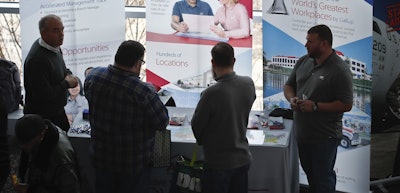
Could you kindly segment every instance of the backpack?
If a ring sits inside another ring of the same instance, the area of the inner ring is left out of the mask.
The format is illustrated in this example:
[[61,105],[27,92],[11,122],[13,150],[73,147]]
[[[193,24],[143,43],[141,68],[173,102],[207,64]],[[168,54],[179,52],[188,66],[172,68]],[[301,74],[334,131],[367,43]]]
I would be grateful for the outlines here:
[[21,81],[18,67],[17,66],[14,62],[10,61],[0,58],[0,88],[2,95],[0,99],[1,101],[2,99],[6,107],[8,113],[10,113],[18,109],[19,108],[19,104],[22,104],[21,83]]

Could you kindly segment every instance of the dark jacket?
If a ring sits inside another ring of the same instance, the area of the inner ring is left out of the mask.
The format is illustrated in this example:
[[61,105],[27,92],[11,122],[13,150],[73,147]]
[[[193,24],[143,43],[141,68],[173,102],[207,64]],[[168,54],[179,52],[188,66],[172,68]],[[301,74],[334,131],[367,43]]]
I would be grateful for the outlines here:
[[[7,117],[7,110],[3,100],[2,101],[0,97],[0,191],[3,187],[6,181],[10,171],[10,166],[9,149],[7,137],[7,128],[8,124]],[[1,96],[2,96],[1,89],[0,92],[0,96]]]
[[28,177],[29,190],[27,192],[32,193],[80,193],[80,184],[78,170],[77,171],[78,166],[73,148],[65,132],[47,120],[48,129],[43,140],[38,149],[38,151],[36,151],[30,155],[32,160],[29,166]]
[[61,51],[58,54],[41,46],[38,40],[33,43],[33,44],[25,60],[24,67],[24,85],[26,93],[24,112],[26,114],[30,113],[39,114],[45,117],[51,117],[52,114],[65,110],[63,109],[67,102],[67,92],[68,84],[64,79],[66,75],[71,72],[66,68]]

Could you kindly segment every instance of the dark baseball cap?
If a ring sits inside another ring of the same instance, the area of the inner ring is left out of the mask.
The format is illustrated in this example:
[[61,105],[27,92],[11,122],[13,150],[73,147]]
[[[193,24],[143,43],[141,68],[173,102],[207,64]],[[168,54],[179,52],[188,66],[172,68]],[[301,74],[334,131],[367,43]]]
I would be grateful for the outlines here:
[[24,116],[20,118],[16,121],[15,130],[16,139],[17,139],[19,143],[24,144],[30,141],[34,138],[38,136],[45,128],[46,126],[45,121],[40,115],[34,114],[25,114]]

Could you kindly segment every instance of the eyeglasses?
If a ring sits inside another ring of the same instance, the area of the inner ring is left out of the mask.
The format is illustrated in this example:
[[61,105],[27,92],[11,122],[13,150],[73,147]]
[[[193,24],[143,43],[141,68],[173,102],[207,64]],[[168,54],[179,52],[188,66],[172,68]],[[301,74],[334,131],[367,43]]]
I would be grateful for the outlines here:
[[146,62],[143,60],[144,59],[140,60],[143,66]]

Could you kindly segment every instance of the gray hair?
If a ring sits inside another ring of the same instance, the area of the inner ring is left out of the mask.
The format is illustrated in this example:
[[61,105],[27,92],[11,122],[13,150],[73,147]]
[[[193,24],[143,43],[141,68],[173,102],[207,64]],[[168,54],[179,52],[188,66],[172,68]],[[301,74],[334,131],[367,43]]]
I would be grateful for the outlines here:
[[54,19],[61,21],[61,18],[59,16],[52,14],[48,14],[50,15],[47,15],[41,18],[39,22],[39,30],[42,31],[47,27],[47,23],[49,20]]

